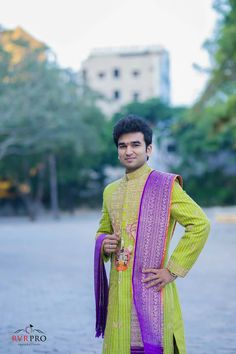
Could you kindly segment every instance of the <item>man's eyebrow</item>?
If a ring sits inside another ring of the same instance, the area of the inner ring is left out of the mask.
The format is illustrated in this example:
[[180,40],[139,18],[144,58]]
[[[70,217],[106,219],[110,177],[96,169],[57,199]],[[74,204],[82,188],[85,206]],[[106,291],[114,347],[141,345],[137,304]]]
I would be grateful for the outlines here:
[[[139,140],[135,141],[131,141],[130,143],[132,144],[136,143],[141,144],[141,141],[137,141]],[[119,142],[118,145],[126,145],[126,143],[124,142]]]

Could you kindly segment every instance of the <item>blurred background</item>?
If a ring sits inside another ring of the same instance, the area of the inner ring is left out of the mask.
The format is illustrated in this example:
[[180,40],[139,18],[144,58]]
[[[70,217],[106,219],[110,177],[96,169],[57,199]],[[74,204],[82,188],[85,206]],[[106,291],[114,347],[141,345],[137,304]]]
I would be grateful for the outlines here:
[[[112,128],[115,122],[126,114],[135,113],[145,118],[154,130],[154,152],[150,161],[151,166],[157,169],[181,174],[184,179],[184,189],[204,208],[212,223],[211,236],[199,263],[185,282],[178,284],[183,298],[183,313],[186,321],[187,341],[190,353],[236,353],[236,345],[232,330],[235,320],[232,315],[236,308],[233,294],[235,287],[232,281],[236,268],[234,261],[236,222],[236,5],[234,0],[180,0],[116,1],[102,0],[96,3],[90,0],[85,2],[72,0],[34,2],[27,0],[17,1],[1,1],[0,36],[0,224],[1,228],[0,267],[1,282],[0,307],[2,318],[0,330],[0,352],[6,354],[32,352],[74,354],[101,352],[101,341],[94,339],[94,313],[92,273],[94,235],[98,226],[104,185],[125,173],[118,163],[116,149],[112,139]],[[26,347],[12,342],[11,333],[32,323],[48,333],[47,343]],[[181,234],[181,229],[177,229],[176,243]]]

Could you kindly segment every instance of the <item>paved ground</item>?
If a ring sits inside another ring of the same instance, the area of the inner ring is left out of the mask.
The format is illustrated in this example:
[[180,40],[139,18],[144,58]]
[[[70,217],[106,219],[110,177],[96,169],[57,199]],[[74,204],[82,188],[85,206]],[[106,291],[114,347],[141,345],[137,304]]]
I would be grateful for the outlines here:
[[[98,225],[99,212],[84,212],[73,218],[64,216],[60,221],[43,220],[32,223],[24,219],[0,219],[0,354],[58,353],[65,354],[101,354],[101,340],[94,338],[93,262],[94,234]],[[198,262],[186,278],[178,281],[178,285],[185,322],[188,354],[236,354],[236,338],[235,334],[236,324],[236,276],[236,224],[218,224],[214,221],[215,215],[223,211],[218,208],[206,210],[212,221],[211,236]],[[11,337],[16,330],[25,328],[29,324],[45,332],[47,337],[47,341],[38,346],[21,346],[12,342]],[[173,248],[183,231],[180,227],[176,229]]]

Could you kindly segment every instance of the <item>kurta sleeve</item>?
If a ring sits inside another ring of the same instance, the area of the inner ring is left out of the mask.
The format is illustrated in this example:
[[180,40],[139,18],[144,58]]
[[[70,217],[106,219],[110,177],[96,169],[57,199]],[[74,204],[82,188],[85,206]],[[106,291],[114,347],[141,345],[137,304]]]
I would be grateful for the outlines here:
[[167,267],[171,272],[183,278],[188,272],[196,261],[207,239],[210,229],[210,223],[206,215],[200,207],[182,188],[182,187],[175,181],[172,193],[171,217],[184,227],[185,231],[177,246],[173,252],[167,265]]
[[[100,236],[102,234],[113,234],[113,230],[109,214],[107,209],[106,202],[106,189],[105,189],[103,194],[103,198],[102,215],[99,223],[99,227],[96,234],[96,238]],[[108,256],[104,254],[103,253],[103,258],[106,263],[110,258],[110,255]]]

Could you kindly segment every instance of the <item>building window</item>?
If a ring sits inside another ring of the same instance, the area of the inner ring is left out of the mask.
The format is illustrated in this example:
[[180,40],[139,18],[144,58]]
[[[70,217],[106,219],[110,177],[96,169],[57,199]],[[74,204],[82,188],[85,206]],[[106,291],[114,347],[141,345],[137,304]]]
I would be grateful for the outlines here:
[[121,95],[121,92],[118,90],[114,90],[113,92],[113,96],[114,100],[116,100],[120,99]]
[[137,102],[140,98],[140,93],[138,92],[134,92],[133,95],[132,99],[133,97],[133,101]]
[[120,74],[120,69],[118,68],[114,68],[113,71],[113,77],[118,78],[119,78],[121,73]]
[[99,73],[97,74],[100,79],[101,79],[105,78],[106,74],[104,71],[99,71],[101,72],[97,72]]
[[134,77],[136,77],[140,76],[140,71],[136,69],[137,70],[133,70],[132,73],[133,78]]

